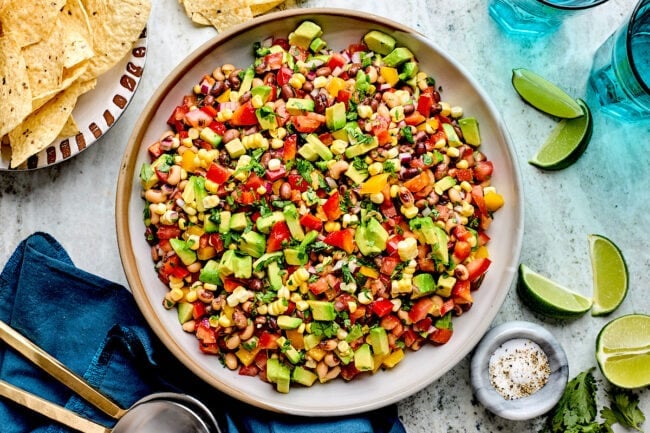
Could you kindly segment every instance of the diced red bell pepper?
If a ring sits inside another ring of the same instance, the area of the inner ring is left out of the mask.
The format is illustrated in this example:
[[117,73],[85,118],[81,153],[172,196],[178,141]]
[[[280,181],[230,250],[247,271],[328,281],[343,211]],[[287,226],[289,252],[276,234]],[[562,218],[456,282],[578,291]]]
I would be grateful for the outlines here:
[[426,187],[430,185],[432,180],[429,175],[427,170],[419,172],[419,174],[405,181],[403,184],[408,190],[414,193],[422,190]]
[[354,324],[361,319],[365,317],[366,313],[366,306],[364,305],[358,305],[356,310],[354,312],[350,312],[349,315],[350,320],[352,324]]
[[453,329],[442,329],[436,328],[429,337],[429,340],[436,344],[444,344],[448,342],[451,338],[453,334]]
[[269,70],[277,70],[281,68],[283,64],[283,60],[284,54],[281,50],[273,53],[265,55],[263,62]]
[[490,238],[488,234],[483,231],[479,231],[478,234],[478,246],[482,246],[486,245],[489,242]]
[[287,180],[293,190],[296,190],[300,192],[306,192],[309,187],[309,183],[300,174],[292,173],[287,176]]
[[[192,313],[194,320],[197,320],[205,315],[206,311],[205,304],[200,301],[196,301],[192,303],[193,308]],[[200,325],[207,326],[208,329],[211,329],[208,322],[206,317],[206,320],[201,320]],[[209,343],[216,342],[216,338],[215,341],[205,341]]]
[[179,227],[175,225],[160,225],[157,230],[156,234],[157,234],[158,239],[168,239],[177,238],[181,236],[181,231]]
[[349,228],[329,233],[324,239],[323,242],[327,244],[343,250],[348,254],[352,254],[355,247],[353,238],[354,234],[353,230]]
[[231,176],[231,172],[228,168],[224,167],[218,163],[212,162],[209,167],[206,173],[206,178],[209,180],[218,184],[222,184],[226,182]]
[[491,263],[490,259],[486,258],[476,258],[465,265],[469,273],[468,281],[472,282],[475,281],[482,275],[486,272],[489,267]]
[[391,257],[386,257],[381,260],[380,273],[389,276],[392,274],[396,267],[401,261],[400,257],[395,257],[389,256]]
[[322,294],[331,289],[337,286],[341,282],[335,276],[331,274],[326,275],[321,277],[315,281],[309,284],[309,289],[313,294],[318,295]]
[[296,115],[291,117],[293,123],[296,130],[301,133],[311,133],[316,131],[323,123],[321,119],[315,116],[309,115]]
[[425,317],[425,318],[413,324],[413,329],[418,332],[427,334],[429,333],[433,323],[433,319],[430,317]]
[[376,315],[381,318],[387,315],[391,312],[395,305],[388,299],[381,298],[371,302],[370,306],[370,310]]
[[297,151],[297,134],[291,134],[286,136],[284,140],[284,144],[282,152],[283,152],[283,159],[285,163],[291,160],[295,159]]
[[408,317],[414,322],[418,322],[423,319],[427,316],[434,306],[434,301],[429,297],[426,297],[418,299],[411,308],[408,313]]
[[454,244],[453,255],[453,259],[455,263],[460,263],[464,260],[470,255],[471,251],[471,246],[468,242],[459,240]]
[[325,202],[322,207],[324,212],[328,219],[328,220],[332,221],[338,219],[343,213],[340,207],[340,196],[338,192],[339,191],[335,191]]
[[467,181],[468,182],[472,182],[473,180],[473,170],[468,168],[469,169],[461,169],[455,168],[454,171],[450,170],[450,175],[451,175],[456,178],[459,182]]
[[242,365],[239,369],[238,374],[244,376],[256,377],[260,370],[255,364],[252,364],[248,366]]
[[263,331],[259,337],[258,343],[260,348],[265,349],[277,349],[278,347],[277,341],[280,336],[279,334],[271,333],[268,331]]
[[253,204],[256,200],[256,194],[253,192],[249,190],[245,190],[243,191],[237,191],[235,194],[235,198],[234,196],[236,202],[242,205],[248,205]]
[[338,67],[341,68],[346,65],[347,61],[347,59],[342,55],[338,53],[332,53],[329,60],[328,61],[327,66],[329,66],[332,70]]
[[473,168],[474,177],[480,182],[486,181],[491,177],[493,170],[493,163],[490,161],[477,161],[475,166]]
[[219,354],[220,350],[217,343],[205,344],[200,341],[199,342],[199,348],[202,353],[211,354],[215,354],[213,355]]
[[475,205],[478,209],[479,215],[488,215],[487,207],[485,203],[483,192],[483,188],[479,185],[474,185],[471,190],[471,194],[472,200]]
[[278,85],[282,86],[288,83],[291,78],[293,75],[293,70],[288,67],[284,66],[279,69],[276,75],[276,78]]
[[348,46],[348,52],[350,56],[357,52],[364,52],[369,51],[369,49],[366,44],[360,43],[353,43]]
[[268,253],[282,250],[283,246],[283,242],[287,241],[288,242],[291,238],[291,234],[287,224],[283,220],[275,223],[272,227],[267,240],[266,248],[266,252]]
[[[216,343],[216,335],[215,330],[211,327],[207,318],[203,318],[205,319],[198,321],[198,324],[196,325],[195,332],[196,337],[204,343],[209,344]],[[193,307],[195,307],[199,304],[204,304],[199,301],[193,302]],[[196,320],[202,316],[202,314],[193,318]],[[205,308],[203,306],[203,312],[205,312]]]
[[257,111],[250,100],[245,103],[240,105],[233,113],[230,123],[234,126],[249,126],[256,125],[258,121],[255,111]]
[[216,108],[214,106],[210,105],[203,105],[205,106],[201,106],[200,110],[207,114],[212,118],[214,118],[216,117],[218,112]]
[[227,129],[224,123],[214,120],[207,126],[216,133],[222,137],[226,130]]
[[161,156],[164,152],[164,151],[159,140],[147,147],[149,153],[153,159],[156,159]]
[[189,271],[187,269],[182,263],[180,259],[177,255],[169,255],[163,262],[161,266],[158,271],[159,277],[163,282],[169,282],[170,275],[176,278],[182,279],[189,275]]
[[336,98],[337,102],[342,102],[346,105],[346,109],[352,96],[352,92],[348,90],[344,89],[342,89],[338,91]]
[[425,116],[421,114],[417,111],[414,111],[414,112],[407,116],[406,116],[404,120],[407,125],[416,126],[422,124],[426,120]]
[[417,107],[417,111],[426,117],[429,117],[434,101],[433,96],[429,93],[421,93],[418,99]]
[[404,343],[407,347],[411,347],[418,341],[420,341],[424,339],[414,330],[410,328],[408,328],[402,335],[402,336]]
[[390,133],[387,128],[378,128],[374,130],[373,129],[373,134],[377,139],[379,146],[383,146],[391,141],[391,137]]
[[237,287],[242,285],[238,280],[231,278],[225,277],[224,279],[223,277],[224,290],[228,293],[232,293],[236,288]]
[[312,230],[320,232],[324,223],[320,219],[312,214],[308,213],[301,216],[299,221],[302,226],[309,230]]

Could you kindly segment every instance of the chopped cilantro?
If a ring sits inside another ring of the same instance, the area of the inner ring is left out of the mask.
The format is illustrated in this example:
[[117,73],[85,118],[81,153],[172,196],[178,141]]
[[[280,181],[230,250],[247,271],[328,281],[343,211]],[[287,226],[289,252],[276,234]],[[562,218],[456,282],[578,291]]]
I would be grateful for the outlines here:
[[344,283],[348,283],[355,282],[354,275],[353,277],[352,273],[347,264],[345,264],[341,269]]
[[364,161],[364,159],[357,157],[355,157],[352,163],[352,165],[357,171],[362,172],[366,172],[368,168],[368,164]]
[[611,427],[613,424],[618,423],[625,427],[634,429],[638,431],[643,431],[640,425],[645,421],[645,417],[642,411],[638,408],[639,400],[637,395],[630,391],[615,387],[607,392],[611,403],[611,407],[604,407],[600,413],[607,426]]
[[312,163],[306,160],[302,159],[296,159],[296,168],[299,174],[309,183],[311,183],[311,174],[315,169]]
[[402,136],[408,143],[413,144],[414,140],[411,128],[410,126],[406,126],[400,129],[400,131]]
[[394,162],[390,160],[386,160],[383,165],[383,168],[384,172],[391,173],[396,173],[396,168]]
[[[581,373],[570,381],[567,385],[563,394],[556,406],[550,419],[549,427],[552,433],[562,433],[578,426],[586,427],[594,423],[597,411],[596,406],[596,385],[590,369]],[[577,432],[586,430],[572,430]]]
[[327,338],[331,338],[336,336],[339,326],[336,322],[330,321],[313,321],[310,327],[311,333],[317,336],[323,336]]

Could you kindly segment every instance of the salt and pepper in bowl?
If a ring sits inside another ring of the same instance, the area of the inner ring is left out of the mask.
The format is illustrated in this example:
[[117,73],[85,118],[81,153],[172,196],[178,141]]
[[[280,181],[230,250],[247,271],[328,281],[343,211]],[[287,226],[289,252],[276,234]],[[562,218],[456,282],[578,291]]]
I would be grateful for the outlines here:
[[471,363],[471,381],[476,397],[489,410],[500,417],[512,420],[526,420],[545,414],[553,408],[562,395],[568,380],[569,369],[566,354],[561,346],[550,332],[541,326],[528,322],[520,321],[513,321],[496,326],[488,331],[475,350]]

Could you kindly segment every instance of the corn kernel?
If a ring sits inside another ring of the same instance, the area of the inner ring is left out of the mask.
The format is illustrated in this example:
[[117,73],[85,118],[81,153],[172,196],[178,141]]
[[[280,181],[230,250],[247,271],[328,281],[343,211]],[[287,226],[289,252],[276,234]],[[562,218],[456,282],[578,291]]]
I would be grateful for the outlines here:
[[402,205],[400,208],[401,213],[408,219],[412,219],[413,218],[417,215],[419,211],[417,207],[412,205],[408,206]]
[[281,168],[282,163],[281,163],[280,159],[276,158],[273,158],[269,160],[267,164],[268,169],[272,171],[275,171]]
[[455,158],[459,157],[460,153],[459,149],[455,147],[449,147],[446,152],[447,156],[448,156],[451,158]]
[[260,108],[264,106],[264,101],[261,95],[256,95],[251,98],[251,103],[254,108]]
[[257,306],[256,312],[260,315],[266,315],[268,312],[268,306],[264,304]]
[[256,190],[257,194],[259,194],[261,196],[266,194],[267,193],[267,189],[264,185],[260,185]]
[[466,192],[470,192],[472,189],[472,185],[467,181],[462,181],[460,184],[461,189]]
[[156,204],[150,204],[149,208],[151,212],[161,216],[165,214],[167,211],[167,207],[165,203],[158,203]]
[[308,281],[309,277],[309,273],[306,269],[301,267],[296,270],[292,275],[294,279],[298,284]]
[[283,148],[284,144],[284,141],[281,139],[277,138],[273,138],[271,141],[271,148],[276,150],[279,149]]
[[456,165],[456,168],[463,169],[467,169],[469,166],[469,164],[467,160],[463,159],[463,160],[458,161]]
[[372,162],[368,167],[368,172],[370,176],[381,174],[383,171],[383,164],[379,162]]
[[378,204],[382,204],[384,201],[384,197],[382,193],[380,192],[376,193],[374,193],[370,195],[370,199],[372,203]]
[[398,242],[397,247],[398,253],[400,257],[403,261],[411,260],[416,258],[418,254],[417,243],[416,238],[408,237]]
[[186,301],[191,303],[196,301],[197,299],[197,294],[196,290],[189,290],[185,296],[185,299]]
[[359,117],[363,119],[367,119],[370,118],[373,113],[373,111],[371,107],[367,105],[358,105],[357,108],[357,113]]
[[233,326],[233,323],[231,319],[226,316],[226,315],[223,314],[219,316],[218,323],[220,327],[228,328],[229,327]]
[[341,229],[341,225],[339,222],[335,221],[328,221],[325,225],[324,227],[325,231],[330,233],[333,232],[338,231]]
[[296,309],[299,311],[306,311],[309,307],[309,306],[308,302],[304,300],[300,300],[300,301],[295,302]]
[[450,114],[452,118],[459,118],[463,116],[463,108],[460,106],[452,106],[450,110]]
[[396,198],[399,192],[400,187],[397,185],[391,185],[390,190],[390,194],[391,198]]
[[205,189],[209,192],[215,194],[218,192],[219,188],[219,184],[218,184],[215,182],[208,179],[206,179],[205,182]]
[[328,82],[328,78],[323,76],[317,76],[312,82],[315,89],[319,89],[324,87],[326,86]]
[[348,308],[350,313],[355,313],[358,307],[357,303],[352,301],[349,301],[348,304]]
[[233,113],[234,112],[230,109],[221,109],[217,114],[217,120],[221,122],[226,122],[232,119]]
[[[173,301],[177,302],[184,298],[184,291],[180,288],[173,288],[170,292],[170,297]],[[170,287],[171,285],[172,284],[178,284],[176,283],[170,283]],[[181,285],[182,288],[182,279],[180,283]]]
[[202,201],[202,203],[205,209],[210,209],[215,207],[218,206],[221,200],[220,199],[217,195],[209,195],[205,197],[204,197]]
[[442,101],[441,103],[440,101],[441,110],[440,115],[447,117],[450,116],[451,112],[451,107],[449,103],[444,101]]

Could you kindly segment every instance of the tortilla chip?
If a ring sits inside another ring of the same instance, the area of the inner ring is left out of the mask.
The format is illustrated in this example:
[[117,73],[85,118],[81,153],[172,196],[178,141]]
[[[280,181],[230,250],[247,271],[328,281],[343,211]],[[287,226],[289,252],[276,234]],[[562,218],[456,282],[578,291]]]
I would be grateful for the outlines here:
[[80,131],[80,130],[72,114],[71,114],[66,121],[63,127],[59,133],[58,136],[63,138],[77,135]]
[[53,91],[57,92],[61,90],[61,85],[63,70],[64,46],[63,35],[64,37],[63,27],[61,21],[57,19],[48,37],[36,43],[30,45],[22,49],[22,53],[25,59],[28,74],[32,91],[32,98],[36,99]]
[[253,15],[256,16],[263,14],[276,7],[284,2],[284,0],[249,0],[248,3],[249,6]]
[[193,12],[191,16],[192,21],[197,24],[205,26],[210,26],[211,22],[200,13],[198,12]]
[[92,32],[88,16],[80,0],[68,0],[60,16],[60,21],[62,22],[64,30],[64,53],[63,66],[69,69],[82,62],[91,58],[94,54],[92,46]]
[[63,72],[61,82],[59,87],[37,97],[32,99],[32,110],[35,111],[57,95],[60,92],[68,87],[81,78],[81,77],[86,71],[89,65],[88,61],[85,61],[71,69],[65,69]]
[[12,130],[24,120],[30,114],[32,107],[31,101],[32,95],[26,65],[19,46],[13,38],[6,34],[2,34],[2,27],[0,27],[0,114],[0,137]]
[[139,37],[146,24],[151,8],[151,2],[147,0],[81,0],[88,15],[93,33],[93,47],[96,54],[91,60],[89,68],[84,75],[84,79],[90,79],[94,78],[110,69],[130,51],[134,43]]
[[253,18],[252,12],[248,6],[248,0],[230,0],[226,2],[218,0],[184,0],[184,5],[187,12],[192,14],[191,16],[194,20],[194,14],[198,14],[197,19],[206,19],[220,32],[225,30],[230,27],[247,21]]
[[63,91],[42,107],[28,116],[23,123],[9,133],[9,139],[12,150],[11,167],[16,168],[26,161],[29,157],[48,147],[56,138],[70,116],[78,98],[80,84],[76,83]]
[[61,10],[65,4],[67,0],[7,0],[0,15],[0,22],[2,22],[5,28],[5,32],[11,33],[14,38],[20,47],[24,47],[38,42],[48,36]]

